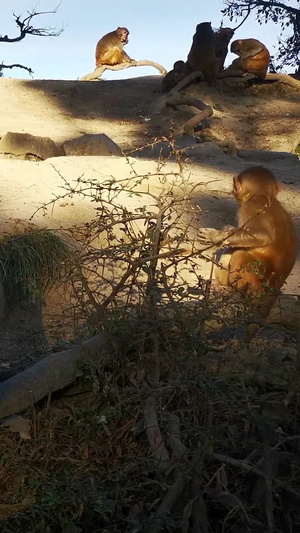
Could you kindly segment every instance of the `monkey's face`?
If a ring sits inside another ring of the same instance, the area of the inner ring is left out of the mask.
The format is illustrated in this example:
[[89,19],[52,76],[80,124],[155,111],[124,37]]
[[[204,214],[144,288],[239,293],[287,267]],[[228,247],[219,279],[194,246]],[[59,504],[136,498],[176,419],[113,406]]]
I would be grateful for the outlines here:
[[173,69],[177,71],[183,71],[185,67],[185,62],[181,60],[179,60],[175,62],[173,66]]
[[234,30],[230,28],[226,27],[221,27],[219,31],[220,36],[223,41],[227,43],[230,41],[234,34]]
[[128,39],[129,31],[127,28],[123,27],[118,27],[117,32],[121,43],[124,45],[128,43]]
[[237,201],[242,202],[246,201],[253,196],[262,196],[270,199],[276,197],[278,193],[278,185],[274,176],[271,171],[263,167],[252,167],[242,172],[240,175],[233,178],[233,193]]
[[233,194],[238,202],[242,203],[248,200],[252,194],[255,194],[255,185],[253,184],[252,183],[253,187],[245,180],[244,180],[240,175],[233,178]]
[[241,40],[237,40],[233,42],[232,43],[230,49],[231,52],[236,54],[240,56],[242,52],[242,42]]

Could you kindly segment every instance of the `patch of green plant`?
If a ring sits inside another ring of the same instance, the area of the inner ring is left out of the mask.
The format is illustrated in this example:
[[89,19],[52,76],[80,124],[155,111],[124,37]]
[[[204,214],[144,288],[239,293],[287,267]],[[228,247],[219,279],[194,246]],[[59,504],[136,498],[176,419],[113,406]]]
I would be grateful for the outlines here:
[[71,248],[60,236],[49,230],[45,229],[41,229],[18,235],[13,235],[8,237],[0,243],[0,281],[2,282],[6,297],[10,301],[18,301],[23,300],[40,301],[47,290],[50,289],[54,282],[60,279],[65,266],[71,255]]

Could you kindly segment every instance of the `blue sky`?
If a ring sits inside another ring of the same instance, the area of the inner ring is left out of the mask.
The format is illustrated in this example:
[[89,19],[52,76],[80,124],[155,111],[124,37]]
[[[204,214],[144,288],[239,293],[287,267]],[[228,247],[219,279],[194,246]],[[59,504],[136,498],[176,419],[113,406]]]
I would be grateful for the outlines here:
[[[156,61],[169,70],[177,59],[185,60],[191,44],[196,25],[200,22],[211,21],[213,28],[219,28],[222,19],[221,10],[224,6],[222,0],[179,0],[154,0],[147,2],[140,0],[63,0],[56,15],[46,15],[35,19],[35,25],[42,27],[47,26],[64,27],[64,31],[59,37],[47,38],[28,36],[22,42],[12,44],[0,43],[0,61],[5,64],[20,63],[30,67],[34,70],[34,79],[76,79],[94,69],[94,54],[97,41],[105,34],[119,26],[125,26],[130,30],[129,43],[125,49],[129,55],[135,59],[146,59]],[[12,37],[18,35],[12,12],[26,16],[28,10],[35,6],[39,12],[53,10],[57,5],[59,0],[40,0],[37,5],[30,0],[2,0],[1,13],[0,34]],[[272,54],[276,47],[279,28],[272,23],[260,26],[252,15],[235,34],[235,38],[255,37],[265,43]],[[155,69],[147,67],[138,67],[119,72],[105,72],[105,78],[109,79],[126,78],[138,76],[157,74]],[[4,70],[5,77],[30,78],[29,74],[20,69]],[[233,27],[238,24],[223,18],[223,25]],[[228,54],[227,63],[232,61],[236,56]]]

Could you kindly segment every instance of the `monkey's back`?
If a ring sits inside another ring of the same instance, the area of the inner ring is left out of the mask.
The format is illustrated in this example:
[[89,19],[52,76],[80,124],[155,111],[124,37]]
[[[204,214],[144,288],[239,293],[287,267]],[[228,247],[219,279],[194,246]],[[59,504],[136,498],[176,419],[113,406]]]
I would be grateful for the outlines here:
[[259,77],[264,78],[267,72],[270,60],[270,54],[267,48],[266,48],[254,56],[246,58],[241,60],[241,65],[242,69],[246,72],[253,73]]
[[117,36],[115,30],[103,36],[98,42],[96,46],[95,59],[96,57],[96,67],[106,64],[114,65],[119,63],[122,56],[122,46]]
[[[269,237],[271,242],[265,246],[253,248],[250,253],[257,259],[261,260],[264,264],[266,268],[263,281],[268,281],[270,285],[280,288],[290,273],[295,263],[297,254],[298,244],[297,233],[295,225],[291,217],[276,198],[272,198],[269,203],[268,198],[255,196],[251,198],[241,206],[240,221],[250,233],[253,233],[261,231],[266,233]],[[252,221],[246,222],[247,213],[254,213],[258,212],[257,217],[254,217]]]
[[187,58],[187,64],[192,71],[200,70],[203,71],[205,77],[205,75],[207,70],[210,70],[214,68],[216,60],[216,42],[214,33],[209,23],[202,23],[197,26],[196,32],[194,36],[191,48]]

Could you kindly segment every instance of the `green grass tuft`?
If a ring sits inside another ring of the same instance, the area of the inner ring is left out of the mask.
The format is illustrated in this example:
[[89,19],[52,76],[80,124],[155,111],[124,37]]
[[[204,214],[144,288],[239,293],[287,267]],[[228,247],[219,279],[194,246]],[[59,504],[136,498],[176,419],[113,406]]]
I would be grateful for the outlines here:
[[41,300],[46,291],[52,287],[55,282],[60,279],[65,271],[66,264],[71,255],[71,246],[58,235],[49,230],[44,229],[27,232],[23,234],[10,236],[0,243],[0,278],[8,301],[15,301],[26,300],[37,301]]

